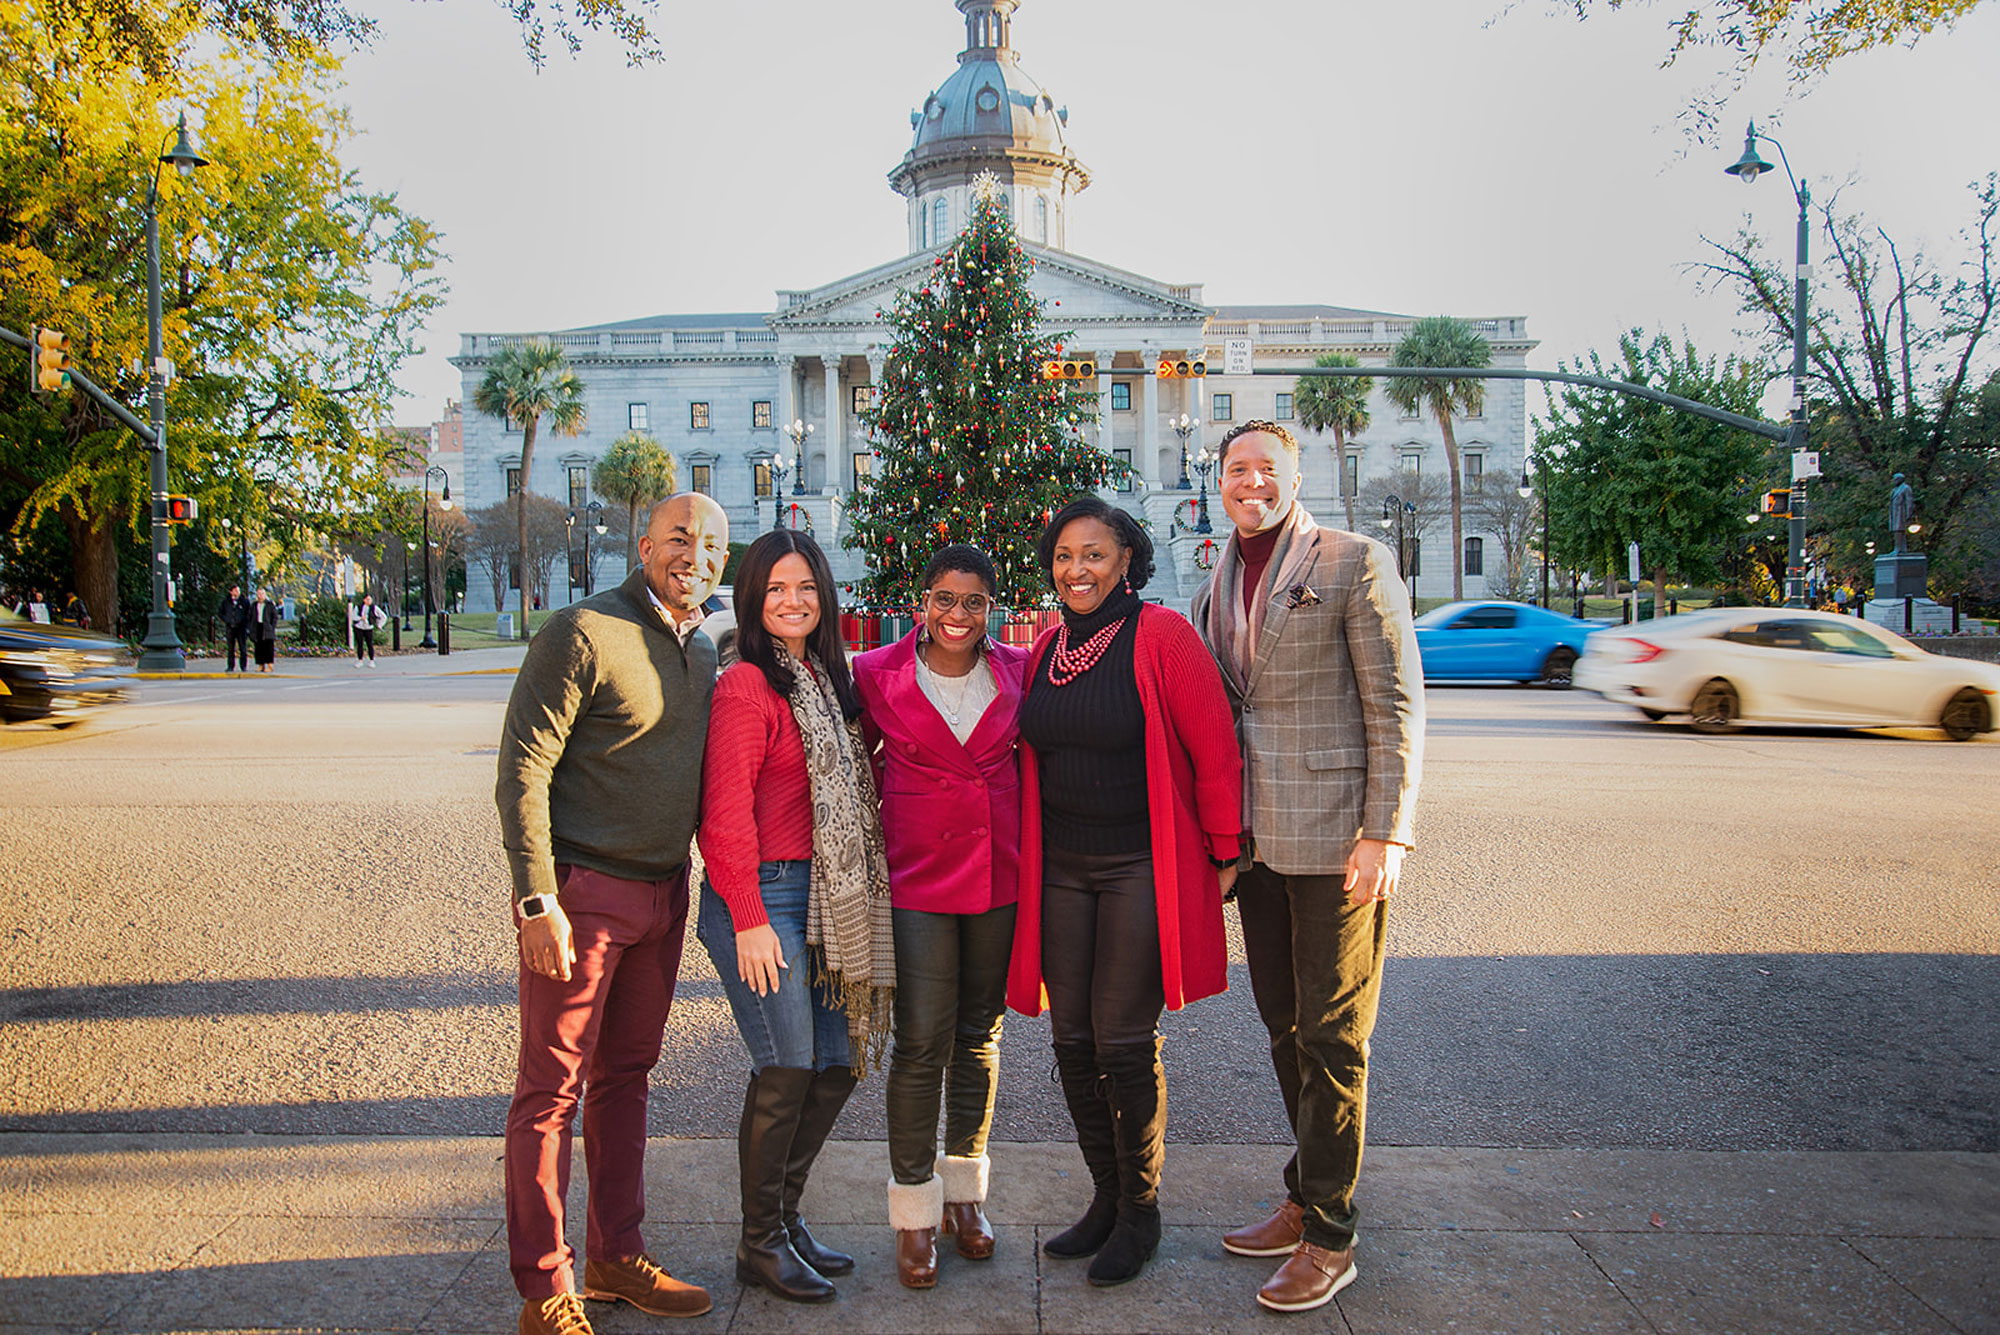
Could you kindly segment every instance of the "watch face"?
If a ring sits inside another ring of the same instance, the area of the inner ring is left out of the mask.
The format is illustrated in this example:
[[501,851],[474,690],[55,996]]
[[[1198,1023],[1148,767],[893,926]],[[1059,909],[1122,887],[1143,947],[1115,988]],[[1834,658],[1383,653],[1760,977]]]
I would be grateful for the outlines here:
[[540,917],[545,915],[547,911],[546,901],[539,896],[522,901],[521,916],[525,919],[531,919]]

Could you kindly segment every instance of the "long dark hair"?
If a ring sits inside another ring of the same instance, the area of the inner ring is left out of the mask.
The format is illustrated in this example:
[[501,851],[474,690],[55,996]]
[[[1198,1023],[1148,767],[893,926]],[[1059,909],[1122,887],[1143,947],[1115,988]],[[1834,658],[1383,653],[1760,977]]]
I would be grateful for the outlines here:
[[808,637],[808,651],[818,659],[829,677],[846,719],[857,719],[863,710],[850,673],[841,632],[838,594],[825,553],[808,533],[780,528],[762,534],[744,551],[733,588],[739,658],[758,667],[775,693],[788,697],[795,681],[788,657],[763,625],[763,611],[773,568],[785,556],[795,554],[805,559],[818,590],[819,623]]

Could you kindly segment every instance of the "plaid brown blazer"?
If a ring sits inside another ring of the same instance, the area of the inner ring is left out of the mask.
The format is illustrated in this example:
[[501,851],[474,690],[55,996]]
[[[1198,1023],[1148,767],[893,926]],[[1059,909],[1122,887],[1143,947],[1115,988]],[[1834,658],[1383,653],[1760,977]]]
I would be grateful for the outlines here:
[[[1242,565],[1233,531],[1209,581],[1195,596],[1191,619],[1218,663],[1236,719],[1244,757],[1245,813],[1258,860],[1283,875],[1335,874],[1342,869],[1357,837],[1412,844],[1414,806],[1420,777],[1425,715],[1422,677],[1410,602],[1391,552],[1380,541],[1317,525],[1300,507],[1290,534],[1263,573],[1268,604],[1256,654],[1246,677],[1216,637],[1211,609]],[[1241,599],[1221,611],[1240,624]],[[1312,543],[1310,557],[1299,551],[1298,543]],[[1282,571],[1286,587],[1274,588]]]

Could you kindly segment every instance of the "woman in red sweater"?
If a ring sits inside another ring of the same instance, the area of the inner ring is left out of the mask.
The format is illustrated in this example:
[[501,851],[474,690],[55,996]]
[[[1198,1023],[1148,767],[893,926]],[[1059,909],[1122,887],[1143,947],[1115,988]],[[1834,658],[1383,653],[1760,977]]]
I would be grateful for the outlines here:
[[1166,1103],[1157,1024],[1161,1012],[1226,989],[1222,893],[1235,877],[1241,819],[1240,755],[1221,677],[1191,624],[1176,613],[1137,597],[1154,570],[1152,541],[1131,516],[1095,497],[1084,497],[1059,511],[1041,537],[1037,554],[1062,604],[1062,621],[1033,646],[1022,710],[1022,880],[1008,993],[1009,1005],[1031,1015],[1049,1006],[1058,1071],[1095,1194],[1081,1221],[1043,1245],[1053,1258],[1094,1257],[1087,1276],[1093,1285],[1117,1285],[1138,1276],[1158,1246]]
[[840,638],[837,596],[825,556],[810,535],[781,529],[761,535],[745,552],[735,585],[740,660],[716,682],[703,769],[703,807],[698,839],[706,866],[696,931],[714,964],[753,1065],[738,1135],[743,1223],[737,1254],[737,1278],[795,1302],[827,1301],[836,1295],[826,1276],[851,1271],[853,1258],[816,1243],[798,1215],[798,1202],[813,1164],[856,1082],[855,1066],[878,1058],[888,1034],[895,973],[888,880],[874,784],[858,719],[861,711]]
[[[983,1209],[990,1169],[986,1151],[997,1087],[998,1050],[1019,882],[1018,712],[1026,652],[990,640],[987,619],[996,597],[997,575],[990,558],[975,547],[955,543],[934,553],[923,575],[920,628],[899,641],[856,658],[854,666],[882,788],[882,819],[889,861],[898,968],[894,1037],[888,1078],[889,1214],[896,1233],[898,1278],[907,1288],[931,1288],[938,1278],[936,1232],[941,1221],[965,1259],[989,1260],[996,1242]],[[936,1154],[941,1093],[945,1121],[944,1154]]]

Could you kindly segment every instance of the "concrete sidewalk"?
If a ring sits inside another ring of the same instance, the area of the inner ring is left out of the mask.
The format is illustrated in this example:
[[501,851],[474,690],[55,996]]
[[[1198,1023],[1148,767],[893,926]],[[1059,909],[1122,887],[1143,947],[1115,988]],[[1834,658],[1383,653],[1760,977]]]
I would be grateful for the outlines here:
[[[1359,1280],[1327,1309],[1288,1317],[1262,1311],[1252,1295],[1275,1263],[1227,1256],[1216,1235],[1270,1208],[1285,1150],[1267,1145],[1171,1145],[1162,1197],[1168,1226],[1160,1254],[1139,1281],[1111,1291],[1089,1288],[1080,1263],[1045,1260],[1037,1244],[1079,1214],[1088,1190],[1073,1146],[996,1143],[990,1212],[1001,1237],[995,1260],[974,1265],[947,1254],[937,1289],[912,1293],[896,1285],[884,1195],[886,1151],[878,1141],[830,1144],[804,1205],[818,1235],[859,1258],[833,1305],[798,1308],[735,1285],[731,1258],[737,1226],[734,1140],[658,1140],[650,1147],[648,1242],[672,1272],[712,1289],[715,1311],[685,1324],[649,1318],[624,1305],[590,1304],[598,1331],[1185,1332],[1993,1332],[2000,1322],[2000,1155],[1961,1153],[1762,1153],[1381,1148],[1369,1152]],[[497,1138],[174,1136],[0,1134],[0,1332],[426,1331],[510,1335],[519,1309],[507,1270]],[[578,1158],[571,1204],[581,1205],[584,1177]]]
[[[525,643],[455,651],[449,655],[413,650],[398,654],[380,651],[373,668],[361,667],[353,657],[345,653],[328,656],[278,656],[272,674],[259,674],[253,670],[239,675],[249,682],[260,677],[364,677],[368,675],[441,676],[517,671],[526,651]],[[140,679],[169,681],[186,679],[235,678],[240,674],[225,671],[228,662],[223,657],[189,657],[182,673],[139,673]]]

